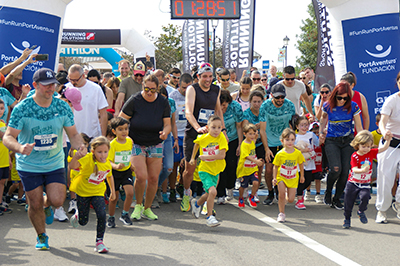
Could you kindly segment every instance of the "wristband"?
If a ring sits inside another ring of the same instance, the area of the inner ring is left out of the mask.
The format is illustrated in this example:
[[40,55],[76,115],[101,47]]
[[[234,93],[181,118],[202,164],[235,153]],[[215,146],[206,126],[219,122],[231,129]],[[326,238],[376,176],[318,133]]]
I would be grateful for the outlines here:
[[220,131],[228,131],[226,130],[228,129],[224,128]]

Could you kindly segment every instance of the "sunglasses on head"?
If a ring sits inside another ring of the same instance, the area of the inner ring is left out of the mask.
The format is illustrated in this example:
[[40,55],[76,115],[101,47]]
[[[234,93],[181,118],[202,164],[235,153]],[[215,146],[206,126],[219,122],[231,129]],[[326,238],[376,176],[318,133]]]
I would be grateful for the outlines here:
[[284,96],[276,96],[278,97],[274,97],[274,99],[284,99],[286,97]]
[[330,91],[320,91],[321,94],[329,94]]
[[145,86],[144,91],[147,92],[152,91],[150,92],[155,93],[157,90],[157,88],[152,88],[146,87]]
[[211,67],[212,69],[212,65],[209,63],[205,63],[201,64],[199,68],[201,69],[202,68],[207,67]]
[[252,78],[253,81],[260,81],[262,79],[260,78]]
[[337,97],[335,98],[339,101],[343,100],[346,101],[348,100],[348,97],[335,96]]
[[227,79],[222,79],[221,77],[221,81],[226,82],[230,80],[229,78]]
[[138,73],[134,75],[134,76],[138,77],[136,76],[144,77],[144,75]]
[[292,81],[296,79],[294,78],[286,78],[284,79],[288,81],[291,80]]

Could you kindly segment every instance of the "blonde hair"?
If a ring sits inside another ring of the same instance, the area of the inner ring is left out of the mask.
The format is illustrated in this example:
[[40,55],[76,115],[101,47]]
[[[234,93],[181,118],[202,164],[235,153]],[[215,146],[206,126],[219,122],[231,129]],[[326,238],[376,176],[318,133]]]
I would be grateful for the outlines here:
[[296,136],[296,135],[295,131],[289,128],[285,128],[287,129],[284,129],[281,135],[280,140],[282,141],[284,139],[289,138],[290,135],[294,135],[295,138]]
[[359,149],[359,145],[365,145],[368,143],[372,143],[373,145],[373,141],[374,141],[372,133],[367,130],[363,130],[359,132],[358,132],[356,136],[352,141],[350,144],[355,150],[357,150]]
[[102,145],[106,144],[109,150],[110,148],[110,144],[109,140],[105,137],[104,136],[100,136],[93,139],[90,144],[91,146],[91,150],[93,155],[93,160],[95,164],[93,172],[94,172],[96,176],[98,174],[98,170],[97,163],[95,156],[93,152],[96,148]]

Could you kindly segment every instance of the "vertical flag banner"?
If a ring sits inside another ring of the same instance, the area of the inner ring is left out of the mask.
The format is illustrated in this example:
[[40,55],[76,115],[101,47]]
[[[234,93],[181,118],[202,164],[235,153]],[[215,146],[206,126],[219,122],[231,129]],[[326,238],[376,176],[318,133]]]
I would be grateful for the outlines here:
[[279,48],[278,61],[279,62],[284,62],[285,60],[286,51],[285,48]]
[[209,43],[208,24],[208,20],[185,20],[182,31],[183,67],[183,73],[190,73],[192,68],[192,67],[200,65],[205,62],[208,62],[209,56]]
[[228,69],[235,69],[238,77],[242,76],[243,70],[249,70],[252,64],[253,60],[254,34],[255,0],[250,0],[246,1],[241,1],[240,12],[242,17],[238,20],[224,20],[223,35],[223,45],[222,52],[223,66]]
[[326,7],[321,2],[317,0],[312,0],[313,4],[317,22],[318,32],[318,51],[317,62],[315,72],[315,91],[313,92],[318,92],[321,85],[327,83],[333,87],[335,87],[335,77],[334,68],[331,45],[331,34],[329,26],[329,14]]

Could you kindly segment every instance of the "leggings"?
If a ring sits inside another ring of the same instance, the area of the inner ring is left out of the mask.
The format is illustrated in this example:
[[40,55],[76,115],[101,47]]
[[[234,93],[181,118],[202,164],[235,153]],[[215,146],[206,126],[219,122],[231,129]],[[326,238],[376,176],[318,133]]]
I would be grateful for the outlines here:
[[299,182],[297,190],[297,196],[301,196],[303,195],[303,191],[310,185],[313,179],[312,172],[312,170],[304,170],[304,175],[305,181],[302,183],[300,183],[300,179],[299,177]]
[[89,218],[90,204],[91,203],[96,213],[97,219],[97,231],[96,242],[99,240],[103,240],[104,235],[105,231],[106,221],[106,207],[103,195],[102,196],[82,197],[77,194],[77,204],[79,216],[79,220],[78,221],[81,226],[85,226],[88,222]]
[[220,173],[220,179],[217,188],[217,197],[225,197],[226,195],[226,190],[224,189],[233,189],[235,185],[236,179],[236,172],[238,160],[238,158],[236,155],[236,151],[239,144],[238,139],[229,142],[228,147],[229,148],[227,152],[226,153],[225,162],[226,160],[226,166],[223,172]]

